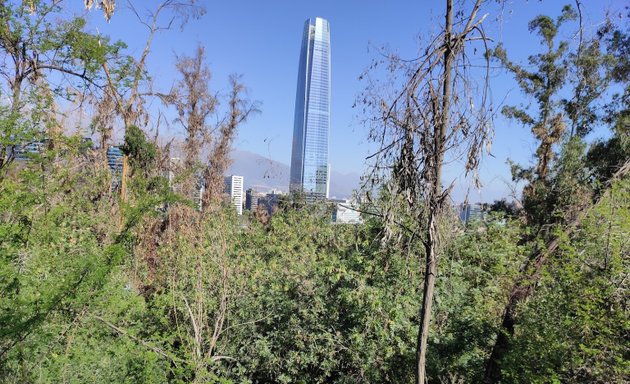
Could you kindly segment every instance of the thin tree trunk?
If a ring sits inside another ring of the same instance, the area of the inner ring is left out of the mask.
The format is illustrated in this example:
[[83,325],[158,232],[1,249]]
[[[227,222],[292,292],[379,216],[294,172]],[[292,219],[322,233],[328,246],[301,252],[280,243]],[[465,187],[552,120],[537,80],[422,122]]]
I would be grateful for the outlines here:
[[[22,81],[21,75],[17,73],[18,71],[16,70],[16,78],[12,87],[12,94],[11,117],[13,118],[18,114],[21,97],[21,93]],[[5,146],[0,147],[0,170],[4,167],[11,161],[12,157],[11,153],[12,149],[7,150]]]
[[426,365],[427,345],[429,328],[432,312],[432,307],[437,269],[438,252],[440,248],[437,225],[440,221],[441,211],[441,197],[442,193],[441,174],[444,156],[444,144],[449,123],[449,113],[451,105],[452,74],[453,58],[452,34],[453,24],[453,0],[446,0],[444,52],[444,74],[442,86],[442,101],[440,118],[435,127],[433,155],[434,167],[432,189],[430,197],[431,201],[425,248],[426,252],[426,261],[422,307],[420,314],[420,324],[417,342],[417,359],[416,384],[424,384],[426,380]]
[[420,315],[420,321],[419,331],[417,339],[417,346],[416,357],[417,361],[416,384],[424,384],[426,379],[426,361],[428,334],[432,310],[432,302],[434,293],[435,281],[437,270],[437,230],[435,220],[435,216],[431,213],[430,222],[428,232],[428,239],[425,244],[426,258],[423,299]]
[[20,110],[21,92],[22,82],[21,75],[15,75],[17,76],[21,76],[15,79],[15,83],[12,88],[12,102],[11,111],[12,113],[16,113]]

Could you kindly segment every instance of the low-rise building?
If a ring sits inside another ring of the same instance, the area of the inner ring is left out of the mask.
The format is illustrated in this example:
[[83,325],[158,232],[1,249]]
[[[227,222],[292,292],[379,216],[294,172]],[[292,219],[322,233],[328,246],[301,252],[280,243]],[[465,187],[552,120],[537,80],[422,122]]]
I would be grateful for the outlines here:
[[332,220],[334,223],[345,224],[358,224],[362,223],[361,215],[359,209],[358,203],[351,200],[333,200],[334,206],[332,216]]

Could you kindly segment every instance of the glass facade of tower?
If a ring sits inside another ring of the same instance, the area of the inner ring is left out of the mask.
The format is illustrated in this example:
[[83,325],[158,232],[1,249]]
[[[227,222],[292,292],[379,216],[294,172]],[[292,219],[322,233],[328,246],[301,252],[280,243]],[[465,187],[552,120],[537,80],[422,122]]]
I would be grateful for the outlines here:
[[295,107],[295,114],[291,164],[290,185],[291,191],[300,191],[311,197],[327,198],[328,192],[329,169],[328,164],[328,147],[330,120],[330,91],[331,79],[330,56],[330,30],[328,21],[321,18],[308,19],[305,24],[300,56]]

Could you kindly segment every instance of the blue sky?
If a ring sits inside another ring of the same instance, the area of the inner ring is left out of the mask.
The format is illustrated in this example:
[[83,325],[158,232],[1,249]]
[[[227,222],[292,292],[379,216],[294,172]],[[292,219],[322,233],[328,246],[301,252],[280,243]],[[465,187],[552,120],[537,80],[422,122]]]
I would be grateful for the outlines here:
[[[418,36],[426,37],[438,30],[442,22],[443,1],[377,1],[373,0],[265,1],[229,1],[207,2],[207,12],[200,20],[191,20],[182,31],[177,28],[160,33],[156,38],[149,60],[149,69],[158,90],[167,91],[177,78],[174,68],[175,54],[192,54],[197,44],[204,44],[213,79],[211,87],[219,92],[227,92],[227,77],[233,73],[242,74],[251,98],[261,102],[261,114],[254,116],[240,131],[234,147],[261,154],[288,165],[290,157],[294,102],[301,34],[304,21],[310,17],[320,16],[329,20],[331,28],[332,66],[332,90],[330,152],[331,166],[338,171],[363,173],[365,166],[364,160],[371,147],[366,143],[367,129],[362,126],[352,105],[365,85],[357,79],[383,46],[405,57],[413,58],[420,48]],[[527,33],[527,22],[539,14],[557,15],[563,5],[571,1],[541,1],[509,0],[501,7],[494,5],[487,9],[486,32],[496,41],[503,42],[514,60],[524,62],[526,56],[540,47],[539,40]],[[483,163],[481,173],[484,184],[482,191],[470,190],[470,200],[490,201],[508,194],[509,169],[505,162],[508,157],[520,163],[528,163],[535,148],[530,131],[499,117],[495,122],[495,136],[492,153]],[[126,42],[132,52],[140,53],[147,35],[131,12],[119,0],[119,6],[110,23],[103,22],[101,12],[90,11],[90,29]],[[494,103],[525,103],[511,78],[498,72],[493,75],[491,84]],[[626,3],[622,0],[583,1],[587,30],[593,31],[602,20],[606,10],[620,11]],[[155,1],[133,1],[139,11],[150,9]],[[461,180],[454,199],[461,200],[468,187]],[[562,31],[568,39],[574,38],[573,31]],[[452,169],[449,176],[456,177],[460,171]],[[173,128],[168,134],[177,135],[179,130]]]

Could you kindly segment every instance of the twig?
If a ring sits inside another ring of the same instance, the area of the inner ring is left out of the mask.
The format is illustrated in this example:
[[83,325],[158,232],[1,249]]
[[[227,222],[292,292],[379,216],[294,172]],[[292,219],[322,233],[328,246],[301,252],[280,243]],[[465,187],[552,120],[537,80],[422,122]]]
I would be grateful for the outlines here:
[[174,363],[182,362],[182,360],[173,357],[169,355],[165,352],[159,348],[150,344],[150,343],[136,337],[132,335],[128,332],[120,328],[108,321],[97,315],[93,315],[94,318],[102,322],[113,330],[120,334],[125,336],[141,344],[147,348],[160,355],[166,358]]

